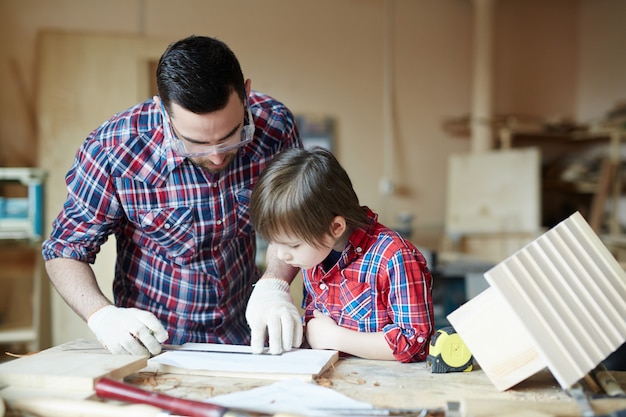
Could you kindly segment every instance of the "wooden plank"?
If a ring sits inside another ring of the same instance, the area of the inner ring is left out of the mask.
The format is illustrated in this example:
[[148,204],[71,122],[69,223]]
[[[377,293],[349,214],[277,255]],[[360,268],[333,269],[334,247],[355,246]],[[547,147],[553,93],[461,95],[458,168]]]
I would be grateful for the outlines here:
[[113,355],[100,346],[97,341],[77,340],[27,356],[4,363],[0,365],[0,385],[8,385],[12,387],[59,390],[84,391],[92,391],[96,380],[102,377],[108,377],[120,380],[129,375],[145,367],[147,363],[147,356]]
[[611,187],[614,181],[617,168],[616,162],[606,158],[602,163],[601,167],[600,176],[598,184],[598,188],[593,198],[590,211],[590,226],[596,233],[600,233],[604,216],[606,203]]
[[536,233],[540,228],[540,154],[536,148],[493,151],[473,154],[453,155],[449,158],[447,195],[446,234],[497,233],[501,232]]
[[33,322],[33,303],[40,301],[33,297],[35,268],[38,260],[41,256],[39,248],[12,243],[11,245],[5,243],[0,246],[0,281],[0,333],[5,330],[13,330],[17,328],[30,327]]
[[488,288],[447,316],[449,321],[466,344],[481,368],[498,390],[503,391],[510,388],[545,368],[545,364],[534,344],[518,318],[501,296],[494,288]]
[[[579,213],[577,212],[495,267],[485,273],[486,280],[499,292],[518,318],[548,367],[562,387],[566,389],[583,377],[622,344],[626,341],[626,273]],[[507,352],[501,352],[502,361]]]
[[[277,380],[291,378],[296,378],[306,381],[310,381],[334,364],[338,358],[338,352],[330,350],[302,349],[296,349],[277,355],[264,354],[260,355],[251,354],[250,346],[208,344],[202,343],[188,343],[181,346],[186,349],[197,350],[197,352],[181,351],[168,351],[149,359],[148,364],[161,372],[195,375],[230,377],[270,379]],[[204,350],[221,350],[224,352],[208,352]]]
[[464,253],[485,261],[493,262],[493,264],[500,262],[520,249],[527,244],[538,237],[541,233],[538,232],[534,233],[491,233],[471,234],[465,235],[461,238],[460,245],[460,250]]
[[[159,58],[169,43],[176,39],[157,39],[138,35],[82,33],[45,30],[40,33],[37,54],[37,81],[38,89],[37,104],[39,157],[36,164],[48,174],[44,193],[46,197],[44,218],[50,223],[56,217],[63,206],[67,194],[64,177],[71,165],[76,151],[91,131],[116,113],[150,97],[150,83],[154,77],[149,64]],[[89,338],[93,335],[83,321],[54,290],[51,294],[52,322],[52,343],[56,345],[80,338]],[[92,268],[105,295],[112,299],[112,284],[116,255],[116,242],[112,235],[102,247]]]

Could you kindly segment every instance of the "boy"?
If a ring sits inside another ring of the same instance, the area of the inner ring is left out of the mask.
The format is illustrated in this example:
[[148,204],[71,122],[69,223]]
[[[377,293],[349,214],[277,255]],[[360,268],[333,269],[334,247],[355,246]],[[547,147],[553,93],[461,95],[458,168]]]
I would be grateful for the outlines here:
[[432,278],[424,258],[417,248],[394,231],[379,223],[376,214],[366,207],[361,206],[347,174],[332,153],[321,148],[307,149],[289,149],[280,153],[267,165],[254,188],[251,198],[251,220],[258,233],[275,247],[278,258],[291,265],[302,269],[305,292],[303,303],[306,339],[310,347],[317,349],[331,349],[367,359],[397,360],[401,362],[423,361],[427,358],[429,341],[434,329],[432,298]]

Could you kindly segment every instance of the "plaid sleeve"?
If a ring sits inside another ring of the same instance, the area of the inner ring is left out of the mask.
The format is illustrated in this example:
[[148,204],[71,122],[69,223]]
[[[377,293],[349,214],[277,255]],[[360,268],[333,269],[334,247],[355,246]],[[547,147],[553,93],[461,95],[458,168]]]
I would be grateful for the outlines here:
[[99,143],[93,140],[87,140],[77,152],[73,165],[66,176],[66,182],[68,194],[62,211],[53,222],[50,237],[43,243],[43,255],[45,260],[59,257],[70,258],[82,261],[93,263],[101,245],[105,242],[115,225],[119,209],[115,195],[106,154]]
[[387,266],[389,289],[387,307],[392,323],[387,325],[383,329],[386,339],[393,350],[394,355],[399,362],[407,362],[425,360],[428,353],[428,344],[434,329],[434,322],[432,300],[432,278],[422,255],[415,249],[408,249],[397,252],[389,258]]

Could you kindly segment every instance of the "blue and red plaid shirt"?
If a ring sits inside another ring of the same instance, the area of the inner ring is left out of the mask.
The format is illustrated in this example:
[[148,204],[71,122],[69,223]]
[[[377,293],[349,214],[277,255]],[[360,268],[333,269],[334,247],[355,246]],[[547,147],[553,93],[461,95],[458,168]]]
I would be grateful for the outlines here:
[[317,309],[333,318],[339,326],[361,332],[383,332],[395,358],[401,362],[423,361],[427,358],[429,341],[434,331],[434,322],[432,298],[432,277],[424,258],[417,248],[394,231],[377,222],[377,215],[367,209],[371,223],[367,229],[358,228],[354,230],[338,261],[327,272],[322,265],[302,271],[305,290],[303,305],[305,312],[304,321],[308,322],[313,316],[313,310]]
[[169,343],[201,342],[237,344],[249,344],[250,331],[245,319],[245,309],[253,284],[261,275],[254,262],[256,253],[255,234],[249,219],[249,197],[261,171],[274,155],[287,148],[302,146],[293,115],[283,104],[266,95],[253,92],[248,99],[256,128],[253,141],[239,150],[236,158],[225,172],[210,174],[173,153],[168,135],[164,135],[160,109],[151,98],[115,116],[92,132],[77,152],[74,163],[66,177],[68,195],[62,211],[54,221],[50,238],[43,243],[43,256],[46,260],[62,257],[93,263],[101,246],[112,233],[116,236],[117,252],[113,290],[116,305],[152,311],[162,322],[169,332]]

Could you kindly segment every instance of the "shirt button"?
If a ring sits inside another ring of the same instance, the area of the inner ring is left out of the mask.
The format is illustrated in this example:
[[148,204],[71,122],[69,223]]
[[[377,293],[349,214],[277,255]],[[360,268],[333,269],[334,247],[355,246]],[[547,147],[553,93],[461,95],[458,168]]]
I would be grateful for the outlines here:
[[164,226],[165,229],[170,229],[171,227],[172,226],[168,223],[165,223]]
[[418,344],[419,343],[423,343],[425,339],[421,336],[420,335],[417,339]]
[[217,220],[216,224],[217,222],[217,225],[221,225],[222,223],[222,221],[221,220]]
[[358,247],[355,249],[357,253],[361,253],[362,252],[362,248],[360,247]]
[[320,287],[321,290],[325,290],[327,289],[327,285],[323,283],[321,283],[319,287]]
[[214,252],[217,252],[219,248],[216,246],[214,246],[213,249]]
[[213,183],[212,186],[214,188],[215,188],[219,185],[217,183]]

